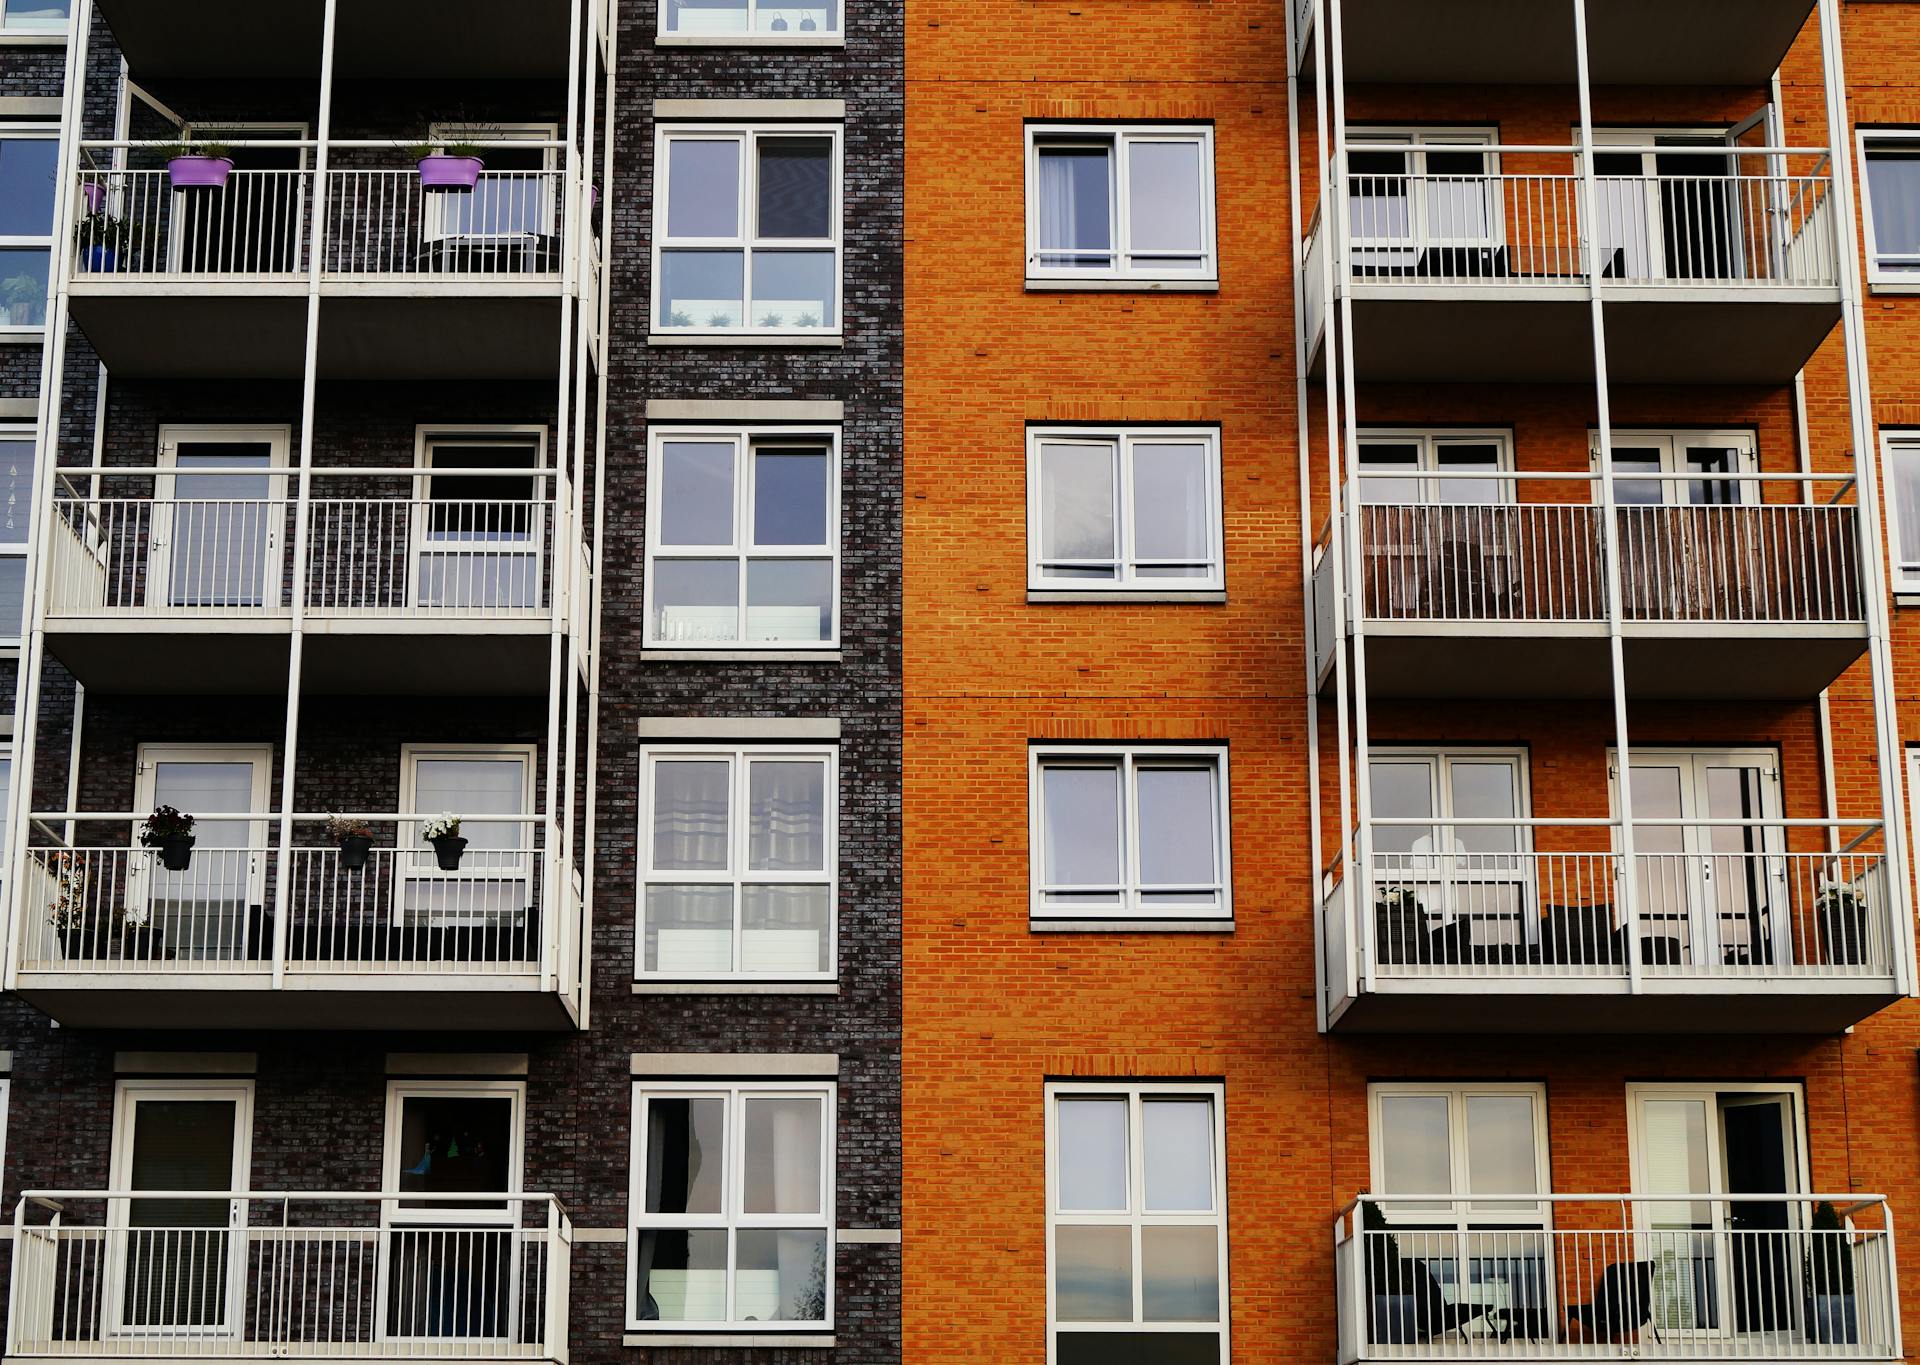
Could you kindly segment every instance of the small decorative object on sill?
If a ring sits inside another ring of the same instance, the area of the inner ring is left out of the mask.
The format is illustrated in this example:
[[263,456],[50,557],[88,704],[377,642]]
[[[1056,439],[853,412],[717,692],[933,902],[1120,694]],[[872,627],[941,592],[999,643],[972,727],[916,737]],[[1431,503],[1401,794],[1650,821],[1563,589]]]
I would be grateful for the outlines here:
[[192,833],[194,818],[170,806],[164,805],[155,809],[143,823],[140,833],[140,843],[145,847],[159,849],[162,865],[169,871],[186,871],[190,866],[195,839]]
[[341,866],[346,870],[356,872],[363,870],[368,861],[372,844],[373,831],[361,820],[336,815],[329,818],[327,825],[327,834],[338,846]]
[[235,165],[227,154],[229,148],[223,144],[211,142],[178,143],[167,149],[168,158],[167,165],[169,180],[174,189],[218,189],[226,186]]
[[467,840],[460,836],[461,817],[448,813],[444,813],[427,824],[422,837],[435,848],[438,869],[451,872],[459,870]]
[[817,26],[816,22],[810,14],[802,17],[800,28],[802,32],[813,32],[817,30]]
[[784,15],[776,15],[770,26],[771,31],[776,32],[784,32],[788,31],[789,25]]
[[46,281],[33,274],[23,272],[0,281],[0,298],[4,298],[6,306],[6,322],[16,326],[29,326],[35,324],[44,307],[46,295]]

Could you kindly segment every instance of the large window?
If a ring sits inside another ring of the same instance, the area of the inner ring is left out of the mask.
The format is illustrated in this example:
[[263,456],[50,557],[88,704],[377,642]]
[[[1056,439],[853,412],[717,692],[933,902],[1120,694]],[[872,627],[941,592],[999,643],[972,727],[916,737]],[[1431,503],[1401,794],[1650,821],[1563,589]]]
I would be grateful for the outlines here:
[[[1760,502],[1759,483],[1739,477],[1754,472],[1757,445],[1753,431],[1667,430],[1615,430],[1610,436],[1615,503],[1633,505],[1722,505]],[[1590,435],[1590,447],[1597,463],[1598,435]]]
[[833,1084],[679,1084],[635,1083],[631,1166],[628,1325],[633,1331],[827,1329],[833,1322],[834,1088]]
[[1210,125],[1160,125],[1136,127],[1032,125],[1027,130],[1028,279],[1039,281],[1119,279],[1143,282],[1211,282],[1217,279],[1214,208],[1213,131]]
[[1036,748],[1030,751],[1031,914],[1037,919],[1226,920],[1232,918],[1226,751],[1222,747]]
[[1035,428],[1029,434],[1029,585],[1036,590],[1218,590],[1224,586],[1221,521],[1221,480],[1218,433],[1212,430]]
[[1879,283],[1920,284],[1920,130],[1862,129],[1859,135],[1863,169],[1864,215],[1870,280]]
[[661,128],[657,138],[654,273],[657,310],[652,330],[668,334],[818,335],[839,332],[841,218],[839,126],[723,127],[688,125]]
[[1497,136],[1493,130],[1355,127],[1350,136],[1356,147],[1347,154],[1353,266],[1358,274],[1489,277],[1505,274],[1508,268],[1499,253],[1504,234],[1498,187],[1499,156],[1490,150]]
[[[0,124],[0,334],[40,331],[45,325],[51,258],[53,218],[58,160],[57,131],[48,125]],[[10,28],[15,11],[10,3],[7,12]]]
[[654,429],[650,456],[645,604],[647,645],[678,648],[831,648],[838,643],[839,482],[837,436],[830,433],[769,430]]
[[1482,476],[1512,471],[1512,433],[1499,430],[1428,431],[1415,429],[1373,429],[1358,434],[1360,501],[1373,504],[1488,504],[1512,501],[1512,480]]
[[1470,1202],[1475,1194],[1533,1195],[1547,1192],[1545,1095],[1539,1084],[1394,1082],[1369,1087],[1373,1189],[1385,1196],[1432,1196],[1396,1199],[1383,1207],[1389,1221],[1416,1224],[1440,1223],[1473,1211],[1539,1220],[1542,1207],[1535,1202]]
[[1920,592],[1920,432],[1903,432],[1884,435],[1885,498],[1889,514],[1889,534],[1892,544],[1894,587],[1903,592]]
[[0,0],[0,33],[30,33],[63,32],[69,27],[71,16],[71,0]]
[[1056,1365],[1105,1365],[1125,1361],[1225,1362],[1229,1357],[1223,1090],[1218,1084],[1136,1084],[1076,1081],[1047,1087],[1049,1361]]
[[753,43],[816,40],[840,37],[842,27],[841,0],[660,0],[660,34],[664,37],[730,39]]
[[31,527],[37,442],[32,428],[0,428],[0,643],[24,635],[26,566],[31,547]]
[[832,976],[834,944],[837,794],[835,751],[821,746],[738,747],[699,745],[645,749],[642,756],[640,915],[637,976],[667,979],[823,979]]

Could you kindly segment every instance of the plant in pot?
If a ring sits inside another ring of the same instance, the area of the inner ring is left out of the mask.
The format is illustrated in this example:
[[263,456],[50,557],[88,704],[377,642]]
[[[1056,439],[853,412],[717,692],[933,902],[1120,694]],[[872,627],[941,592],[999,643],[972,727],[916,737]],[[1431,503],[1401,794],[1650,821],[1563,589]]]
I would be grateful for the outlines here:
[[1395,963],[1417,961],[1426,944],[1428,929],[1426,913],[1416,890],[1406,885],[1379,889],[1375,901],[1377,952],[1382,962]]
[[409,150],[416,161],[423,190],[450,192],[472,192],[477,186],[479,177],[484,169],[483,144],[498,137],[499,130],[485,124],[462,124],[450,128],[440,137],[412,145]]
[[1815,907],[1825,944],[1828,963],[1835,965],[1861,965],[1867,961],[1867,904],[1857,888],[1847,884],[1827,883],[1816,898]]
[[121,953],[124,960],[132,962],[153,962],[161,957],[158,934],[151,924],[149,912],[145,907],[127,906],[121,912]]
[[357,872],[365,869],[372,845],[373,831],[366,823],[356,818],[334,815],[329,818],[326,826],[327,834],[338,846],[341,866],[346,870]]
[[0,280],[0,299],[4,299],[7,311],[7,321],[14,326],[36,326],[44,314],[44,305],[47,289],[46,280],[30,273],[22,272]]
[[140,263],[140,249],[143,237],[137,224],[120,218],[102,209],[84,214],[76,221],[75,238],[79,256],[79,269],[85,273],[114,273],[125,261],[127,268],[137,268]]
[[1377,1203],[1362,1202],[1362,1249],[1369,1295],[1371,1340],[1376,1344],[1405,1344],[1416,1339],[1418,1313],[1416,1267],[1402,1258],[1397,1238],[1391,1231]]
[[83,863],[77,855],[68,851],[58,851],[48,858],[47,869],[55,893],[48,907],[48,923],[54,932],[61,956],[67,959],[79,959],[93,956],[95,952],[88,915],[85,906],[87,882]]
[[140,829],[140,842],[143,846],[159,850],[162,865],[169,871],[186,871],[190,866],[195,839],[192,833],[194,818],[169,805],[163,805],[156,808],[145,820]]
[[434,847],[438,866],[442,871],[456,871],[460,868],[463,855],[468,841],[460,835],[461,817],[444,812],[426,825],[423,831],[423,839]]
[[215,189],[224,188],[234,167],[228,143],[204,140],[170,144],[161,149],[161,154],[166,157],[169,181],[174,189]]
[[1853,1266],[1846,1229],[1832,1203],[1822,1200],[1815,1207],[1809,1221],[1808,1252],[1803,1266],[1806,1288],[1805,1318],[1807,1341],[1824,1344],[1852,1344],[1859,1341]]

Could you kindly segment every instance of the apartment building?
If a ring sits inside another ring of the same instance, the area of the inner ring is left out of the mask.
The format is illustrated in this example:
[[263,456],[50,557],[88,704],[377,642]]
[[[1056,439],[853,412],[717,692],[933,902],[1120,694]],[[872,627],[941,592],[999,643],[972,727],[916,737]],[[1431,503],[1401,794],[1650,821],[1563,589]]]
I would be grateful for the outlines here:
[[45,218],[0,245],[43,271],[48,382],[5,371],[36,461],[17,492],[25,583],[0,1032],[11,1102],[5,1132],[8,1358],[607,1360],[899,1359],[899,557],[901,17],[895,5],[707,0],[149,5],[118,0],[5,0],[0,68],[37,124],[28,167],[0,129],[0,185],[46,181]]
[[[1055,6],[920,4],[908,44],[906,1343],[915,1360],[1478,1360],[1603,1357],[1895,1360],[1904,1352],[1896,1217],[1920,1192],[1906,737],[1916,735],[1907,602],[1919,461],[1901,297],[1918,252],[1914,5],[1801,0],[1723,5],[1292,0],[1278,4]],[[983,1244],[997,1251],[990,1282],[964,1279]],[[974,1311],[951,1312],[952,1285],[972,1282]]]

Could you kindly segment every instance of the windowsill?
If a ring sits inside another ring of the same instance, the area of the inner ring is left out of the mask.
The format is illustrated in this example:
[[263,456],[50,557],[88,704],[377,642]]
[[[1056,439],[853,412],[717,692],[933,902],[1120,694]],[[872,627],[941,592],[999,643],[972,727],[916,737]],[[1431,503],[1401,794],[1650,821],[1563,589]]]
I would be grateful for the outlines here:
[[1887,279],[1883,280],[1870,280],[1868,286],[1870,295],[1908,296],[1920,294],[1920,278],[1904,280]]
[[0,31],[0,47],[41,47],[66,46],[69,40],[69,34],[65,31],[22,31]]
[[1029,918],[1029,930],[1035,933],[1089,933],[1112,934],[1147,933],[1207,933],[1214,934],[1234,932],[1235,925],[1233,920],[1057,920]]
[[42,327],[32,329],[0,328],[0,344],[26,344],[43,345],[46,337],[46,329]]
[[670,982],[637,981],[632,984],[632,994],[637,996],[778,995],[839,995],[841,986],[835,982],[805,982],[741,981]]
[[657,34],[655,40],[656,47],[724,47],[770,49],[787,48],[812,49],[845,47],[845,34],[818,34],[798,33],[789,35],[761,34],[706,35],[702,34]]
[[835,1347],[835,1337],[831,1334],[758,1334],[649,1332],[624,1334],[622,1344],[626,1347],[655,1348],[673,1347],[760,1348],[776,1347],[830,1349]]
[[704,334],[650,333],[647,339],[648,345],[656,347],[730,347],[775,349],[788,348],[842,348],[846,342],[840,333],[826,335],[805,333],[785,334]]
[[1895,608],[1920,608],[1920,590],[1896,590],[1895,597]]
[[1054,279],[1028,277],[1024,283],[1028,293],[1061,292],[1156,292],[1217,293],[1221,289],[1218,280],[1179,279],[1169,280],[1106,277],[1083,279]]
[[753,650],[733,649],[697,650],[658,648],[642,648],[641,662],[761,662],[838,664],[843,660],[841,650]]
[[1062,604],[1224,604],[1227,600],[1226,590],[1205,590],[1171,591],[1147,589],[1087,590],[1058,590],[1029,588],[1026,599],[1030,605]]

